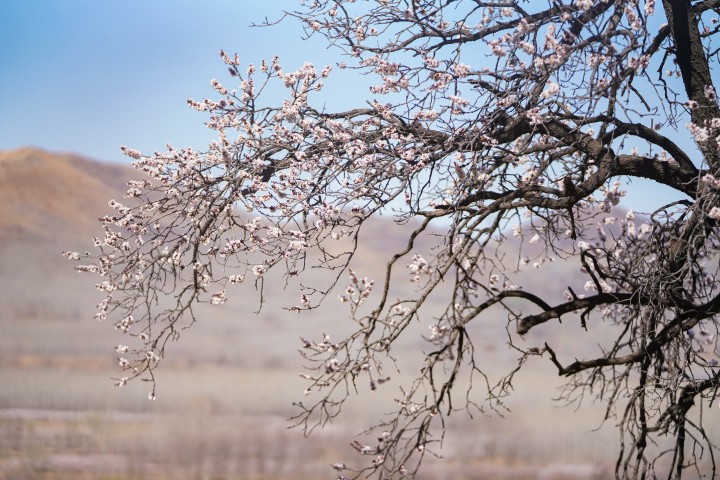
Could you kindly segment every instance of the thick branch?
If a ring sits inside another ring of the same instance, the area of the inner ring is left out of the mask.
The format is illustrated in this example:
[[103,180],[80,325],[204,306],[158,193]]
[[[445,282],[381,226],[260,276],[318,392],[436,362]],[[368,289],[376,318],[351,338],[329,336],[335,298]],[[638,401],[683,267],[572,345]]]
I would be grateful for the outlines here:
[[529,332],[535,326],[546,322],[555,318],[559,318],[564,314],[574,312],[580,310],[591,309],[601,305],[609,304],[613,304],[630,301],[634,294],[624,293],[620,294],[612,293],[600,293],[591,297],[579,298],[573,300],[550,308],[546,308],[545,311],[539,314],[526,316],[519,320],[516,330],[518,334],[523,335]]

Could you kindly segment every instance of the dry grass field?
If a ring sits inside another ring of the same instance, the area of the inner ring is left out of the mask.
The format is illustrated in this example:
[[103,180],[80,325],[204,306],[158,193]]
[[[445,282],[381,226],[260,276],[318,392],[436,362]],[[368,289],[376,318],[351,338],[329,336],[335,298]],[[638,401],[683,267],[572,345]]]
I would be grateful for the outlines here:
[[[4,385],[0,413],[0,479],[61,479],[84,478],[125,479],[292,479],[334,478],[328,464],[354,458],[348,443],[367,421],[383,415],[383,400],[352,402],[341,421],[304,439],[298,430],[287,429],[286,418],[293,413],[289,400],[299,398],[300,386],[288,369],[248,369],[233,365],[205,364],[171,366],[162,373],[161,394],[155,402],[148,402],[139,384],[120,391],[110,386],[111,362],[76,362],[25,358],[22,365],[3,366],[0,382]],[[576,412],[566,409],[554,409],[543,395],[542,377],[523,387],[510,404],[513,412],[506,417],[480,417],[469,423],[462,414],[450,419],[450,432],[441,452],[445,458],[428,462],[421,478],[475,479],[554,478],[607,478],[614,449],[612,431],[590,432],[599,413],[595,410]]]
[[[0,430],[0,480],[50,480],[91,479],[114,480],[247,480],[336,478],[330,463],[357,460],[349,444],[358,432],[388,411],[404,377],[399,375],[377,392],[364,391],[346,407],[344,415],[334,424],[305,438],[285,420],[294,413],[291,402],[302,399],[298,336],[327,332],[338,335],[347,327],[336,304],[307,316],[291,314],[272,306],[283,302],[283,290],[269,291],[270,302],[258,316],[252,290],[242,291],[226,305],[202,311],[202,320],[171,347],[159,371],[158,399],[147,401],[147,385],[137,382],[121,389],[112,386],[117,362],[113,348],[122,338],[108,325],[91,320],[97,296],[91,287],[95,279],[76,274],[59,253],[66,249],[84,250],[107,199],[118,195],[128,170],[66,155],[56,156],[33,150],[0,154]],[[589,403],[577,408],[562,408],[552,400],[560,383],[550,362],[537,361],[518,377],[506,417],[451,415],[440,459],[429,459],[420,479],[602,479],[611,477],[618,436],[611,423],[599,431],[603,409]],[[474,332],[485,370],[496,376],[510,367],[514,356],[507,346],[503,319],[477,325]],[[419,325],[416,333],[396,350],[401,369],[411,375],[417,370],[428,325]],[[360,254],[359,267],[371,272],[380,265],[377,245]],[[577,341],[578,325],[564,324],[553,340],[583,346]],[[390,226],[381,223],[385,243],[396,241]],[[44,197],[52,191],[52,202]]]

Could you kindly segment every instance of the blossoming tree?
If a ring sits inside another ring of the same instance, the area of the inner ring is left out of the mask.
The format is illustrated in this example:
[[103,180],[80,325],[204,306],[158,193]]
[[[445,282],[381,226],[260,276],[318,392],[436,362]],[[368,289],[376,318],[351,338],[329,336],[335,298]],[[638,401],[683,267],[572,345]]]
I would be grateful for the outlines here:
[[[397,478],[416,472],[448,414],[483,399],[493,409],[511,389],[512,376],[532,356],[551,363],[566,381],[565,398],[586,394],[606,403],[621,429],[616,475],[621,478],[697,476],[701,457],[713,459],[713,440],[696,411],[718,401],[720,373],[715,354],[720,292],[720,117],[712,70],[717,61],[718,1],[590,0],[507,1],[439,0],[304,0],[282,20],[301,22],[308,36],[319,36],[347,57],[337,68],[376,78],[375,86],[357,98],[357,108],[333,112],[322,109],[322,85],[332,68],[286,70],[278,58],[242,66],[237,56],[222,53],[236,90],[213,80],[216,98],[188,103],[208,115],[218,138],[203,151],[173,148],[151,155],[124,148],[147,179],[130,183],[126,204],[110,202],[116,213],[102,219],[106,237],[95,240],[98,252],[77,269],[98,273],[107,296],[96,315],[129,335],[128,346],[117,346],[123,373],[117,385],[139,377],[152,380],[166,346],[193,317],[197,303],[221,304],[231,297],[234,283],[262,280],[274,270],[304,289],[289,310],[313,310],[337,286],[357,329],[345,338],[302,339],[308,388],[316,402],[299,404],[298,423],[309,428],[335,417],[357,381],[389,389],[382,366],[392,347],[416,319],[432,325],[427,356],[417,379],[402,388],[395,414],[381,421],[377,443],[357,444],[358,466],[335,465],[342,477]],[[480,372],[469,326],[489,316],[507,319],[512,346],[519,352],[519,364],[499,384],[485,383],[478,397],[456,385]],[[348,268],[365,221],[378,211],[414,226],[405,247],[390,257],[384,277],[368,281]],[[560,319],[578,324],[578,335],[590,338],[609,328],[614,339],[571,361],[549,340],[532,347],[513,341],[541,324],[556,325]],[[514,279],[532,263],[541,265],[552,257],[574,263],[588,282],[582,292],[558,282],[556,295],[543,296],[518,286]],[[614,216],[627,177],[649,179],[678,194],[644,216]],[[398,300],[391,292],[396,270],[409,268],[417,288],[415,296]],[[446,310],[430,319],[424,312],[430,294],[448,287]],[[415,241],[427,231],[444,233],[430,257],[417,254]],[[327,268],[327,285],[310,287],[301,282],[308,268]],[[287,89],[284,101],[266,95],[276,84]],[[511,254],[498,254],[497,244],[518,245]]]

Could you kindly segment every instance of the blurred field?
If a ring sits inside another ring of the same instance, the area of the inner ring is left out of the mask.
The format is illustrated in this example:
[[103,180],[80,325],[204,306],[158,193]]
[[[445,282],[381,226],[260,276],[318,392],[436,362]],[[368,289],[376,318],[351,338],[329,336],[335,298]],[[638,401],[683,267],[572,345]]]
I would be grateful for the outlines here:
[[[329,464],[361,462],[350,445],[355,435],[390,410],[404,378],[393,373],[393,380],[373,393],[366,388],[344,408],[344,415],[334,424],[303,439],[301,431],[287,429],[293,401],[302,400],[305,386],[297,374],[302,369],[298,353],[300,335],[315,338],[325,331],[336,337],[351,328],[337,303],[307,315],[287,314],[277,306],[294,303],[269,282],[268,304],[260,316],[252,315],[257,306],[251,285],[237,291],[227,305],[201,311],[201,321],[170,347],[159,371],[157,401],[147,401],[148,385],[137,381],[121,389],[113,386],[117,362],[113,347],[124,340],[111,326],[91,320],[98,297],[91,288],[96,279],[76,274],[59,253],[66,249],[84,250],[88,245],[107,198],[119,197],[127,170],[69,156],[55,156],[32,150],[0,154],[0,358],[0,480],[51,480],[90,479],[117,480],[248,480],[337,478]],[[583,405],[580,409],[562,408],[552,401],[559,383],[551,363],[538,359],[517,378],[506,417],[480,415],[471,421],[461,413],[450,416],[441,459],[428,460],[420,478],[458,480],[483,479],[609,479],[616,456],[617,434],[611,424],[598,431],[603,412],[600,406]],[[506,345],[505,321],[488,317],[472,328],[481,366],[492,376],[510,369],[515,355]],[[366,249],[357,255],[361,274],[376,274],[381,263],[379,253],[400,241],[394,225],[379,223]],[[425,348],[420,336],[427,333],[428,321],[409,335],[394,352],[408,378],[418,370]],[[580,327],[572,321],[553,326],[553,340],[580,354],[586,346],[578,338]],[[540,279],[560,278],[569,283],[575,278],[558,264]],[[85,197],[79,201],[74,197],[74,185],[83,185]],[[44,191],[53,188],[53,203],[40,201]],[[543,329],[523,340],[531,347]]]
[[[297,334],[309,325],[253,318],[237,323],[230,314],[196,326],[174,347],[160,369],[158,400],[147,401],[147,385],[139,382],[117,389],[109,378],[116,374],[116,359],[111,347],[118,342],[113,328],[88,319],[62,320],[2,321],[0,329],[0,479],[56,479],[95,478],[112,480],[157,479],[298,479],[335,478],[330,463],[359,460],[349,445],[354,436],[389,409],[401,379],[351,401],[337,423],[304,439],[300,431],[287,429],[286,419],[294,413],[290,402],[302,399],[303,384],[297,373],[301,368],[295,351]],[[480,416],[469,422],[463,413],[450,417],[450,427],[442,453],[445,458],[428,462],[421,478],[473,479],[606,478],[615,452],[613,429],[587,433],[598,424],[601,412],[597,409],[577,411],[557,408],[551,403],[553,371],[541,363],[518,379],[517,391],[508,404],[512,411],[506,418]],[[488,358],[502,363],[504,348],[487,351]],[[421,356],[409,346],[399,356]],[[499,371],[504,365],[498,364],[488,370]]]
[[[112,368],[109,361],[106,368],[45,364],[33,365],[29,361],[27,366],[3,367],[0,379],[4,387],[0,402],[0,479],[62,479],[85,478],[118,479],[291,479],[335,478],[328,464],[356,458],[348,443],[365,425],[363,421],[382,415],[381,403],[352,402],[341,421],[304,439],[298,430],[288,430],[285,420],[292,412],[288,400],[300,398],[300,385],[287,370],[253,369],[208,364],[164,370],[159,398],[149,403],[140,384],[121,390],[112,387],[105,377]],[[470,423],[462,414],[450,419],[450,432],[442,452],[445,459],[428,462],[421,478],[471,479],[476,478],[608,478],[607,459],[614,454],[613,431],[587,433],[593,425],[589,418],[565,409],[546,412],[549,402],[520,391],[509,418],[481,417]]]
[[[59,479],[92,478],[120,480],[147,479],[295,479],[336,478],[328,464],[361,460],[349,446],[354,436],[390,409],[403,379],[393,374],[393,381],[372,393],[366,387],[361,396],[350,401],[337,423],[304,439],[298,430],[288,430],[286,419],[295,413],[290,402],[302,399],[305,386],[296,373],[302,369],[297,350],[300,335],[339,330],[332,325],[340,320],[327,312],[311,319],[293,314],[288,317],[269,309],[267,315],[253,316],[239,301],[212,310],[176,344],[171,345],[159,371],[158,400],[147,401],[148,385],[137,381],[119,390],[109,378],[117,374],[114,346],[123,338],[108,325],[91,321],[92,305],[77,307],[88,311],[83,319],[68,316],[1,319],[0,335],[0,479]],[[587,433],[599,424],[600,409],[584,409],[579,412],[553,405],[554,370],[540,361],[520,377],[507,406],[513,411],[505,418],[480,416],[471,421],[462,413],[451,416],[442,459],[428,462],[421,478],[473,479],[558,478],[606,478],[615,453],[613,429]],[[508,368],[513,356],[502,343],[503,327],[478,329],[478,342],[488,373],[497,374]],[[401,367],[412,374],[423,355],[419,335],[425,327],[419,325],[416,339],[406,341],[396,353],[404,361]],[[88,292],[90,278],[80,277],[74,287]]]

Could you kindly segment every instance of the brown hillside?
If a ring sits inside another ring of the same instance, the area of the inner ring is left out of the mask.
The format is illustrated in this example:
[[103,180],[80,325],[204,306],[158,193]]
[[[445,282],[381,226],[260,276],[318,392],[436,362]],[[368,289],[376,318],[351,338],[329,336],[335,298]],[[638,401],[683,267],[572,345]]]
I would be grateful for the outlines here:
[[0,241],[47,241],[83,238],[89,239],[93,232],[98,232],[98,217],[108,212],[107,202],[110,198],[123,196],[125,182],[134,174],[130,167],[97,162],[72,154],[56,154],[33,148],[0,152]]
[[25,148],[19,150],[0,152],[0,313],[0,320],[19,320],[91,318],[98,296],[92,286],[96,279],[73,272],[73,265],[60,254],[65,250],[85,251],[92,248],[92,236],[103,233],[97,218],[110,212],[107,202],[111,198],[120,198],[125,190],[125,184],[135,173],[130,167],[97,162],[74,154],[56,154],[33,148]]

